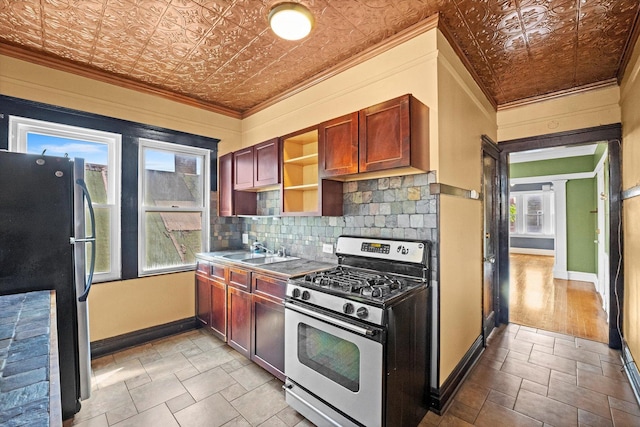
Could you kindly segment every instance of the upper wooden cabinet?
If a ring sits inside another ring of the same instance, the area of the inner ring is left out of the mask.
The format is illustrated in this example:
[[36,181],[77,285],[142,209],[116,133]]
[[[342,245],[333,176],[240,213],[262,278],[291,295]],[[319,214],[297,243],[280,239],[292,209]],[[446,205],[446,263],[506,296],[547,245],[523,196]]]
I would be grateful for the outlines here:
[[275,138],[256,145],[234,152],[234,190],[242,190],[257,189],[261,187],[278,184],[280,175],[279,146],[278,139]]
[[218,216],[249,215],[255,215],[257,210],[257,199],[255,193],[244,191],[234,191],[233,181],[235,176],[234,153],[229,153],[219,157],[218,174]]
[[261,187],[280,184],[280,160],[279,139],[275,138],[253,146],[254,158],[253,167],[254,187]]
[[320,174],[323,177],[330,177],[344,175],[353,174],[358,172],[358,154],[359,150],[358,125],[358,111],[350,114],[330,120],[319,125],[319,152]]
[[328,121],[320,125],[320,174],[324,177],[335,177],[372,172],[396,170],[400,172],[429,170],[429,112],[428,107],[409,94],[369,107],[352,114]]

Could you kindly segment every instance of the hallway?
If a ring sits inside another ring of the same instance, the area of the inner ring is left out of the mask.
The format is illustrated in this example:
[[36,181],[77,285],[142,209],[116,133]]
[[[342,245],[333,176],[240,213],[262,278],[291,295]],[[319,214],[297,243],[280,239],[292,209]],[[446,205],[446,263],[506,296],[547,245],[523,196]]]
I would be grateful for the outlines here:
[[509,320],[514,323],[605,343],[609,342],[606,312],[602,309],[602,302],[592,283],[587,282],[557,279],[553,278],[554,257],[534,255],[510,254],[510,277]]

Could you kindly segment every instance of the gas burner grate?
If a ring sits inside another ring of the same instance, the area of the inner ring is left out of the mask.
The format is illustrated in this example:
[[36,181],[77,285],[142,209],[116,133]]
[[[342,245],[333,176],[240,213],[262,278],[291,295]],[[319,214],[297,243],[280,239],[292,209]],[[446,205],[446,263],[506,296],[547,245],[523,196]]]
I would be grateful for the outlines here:
[[320,287],[338,291],[348,294],[358,294],[365,297],[376,298],[382,298],[390,294],[394,291],[403,290],[406,286],[405,281],[401,278],[377,272],[373,272],[360,270],[339,266],[330,270],[307,274],[304,278],[305,281]]

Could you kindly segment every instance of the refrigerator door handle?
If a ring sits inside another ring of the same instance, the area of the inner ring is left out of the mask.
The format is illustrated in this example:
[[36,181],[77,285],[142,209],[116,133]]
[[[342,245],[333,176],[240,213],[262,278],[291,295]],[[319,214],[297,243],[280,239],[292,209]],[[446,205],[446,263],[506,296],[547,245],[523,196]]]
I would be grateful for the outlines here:
[[95,238],[96,233],[95,230],[95,216],[90,195],[85,182],[83,179],[77,179],[76,184],[81,188],[88,207],[90,219],[91,235],[83,239],[73,239],[72,243],[77,242],[91,242],[91,257],[89,273],[85,281],[85,288],[83,294],[78,297],[78,301],[85,302],[88,296],[92,283],[95,266],[96,251]]

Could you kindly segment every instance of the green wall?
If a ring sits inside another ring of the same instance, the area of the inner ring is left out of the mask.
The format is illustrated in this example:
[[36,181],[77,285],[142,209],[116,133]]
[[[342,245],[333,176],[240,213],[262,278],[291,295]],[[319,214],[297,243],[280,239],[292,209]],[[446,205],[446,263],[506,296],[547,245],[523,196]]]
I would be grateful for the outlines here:
[[597,273],[597,245],[593,242],[596,238],[597,218],[596,210],[597,206],[596,194],[597,186],[595,177],[588,179],[568,180],[566,189],[567,197],[567,271]]
[[594,171],[594,155],[554,159],[510,164],[510,178],[518,178],[538,176],[554,175],[575,173],[590,172]]

